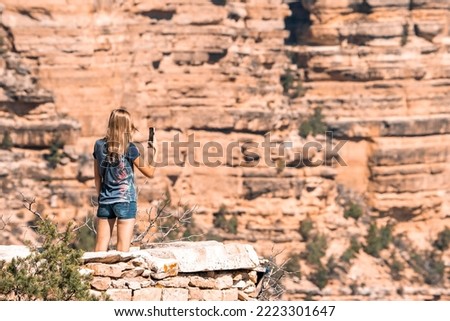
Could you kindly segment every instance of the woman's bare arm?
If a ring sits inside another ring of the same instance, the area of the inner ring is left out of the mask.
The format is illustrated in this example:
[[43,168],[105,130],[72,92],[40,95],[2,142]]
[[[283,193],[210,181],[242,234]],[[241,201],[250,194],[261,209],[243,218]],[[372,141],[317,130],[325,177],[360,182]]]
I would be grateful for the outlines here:
[[148,163],[146,162],[144,153],[143,155],[142,153],[138,158],[136,158],[133,163],[140,171],[143,175],[151,179],[154,175],[155,170],[155,166],[154,165],[157,153],[157,149],[152,147],[148,147],[153,149],[153,153],[148,153],[150,159],[149,159]]
[[97,193],[98,196],[100,194],[101,186],[101,177],[99,173],[98,166],[98,162],[95,158],[94,161],[94,170],[95,186]]
[[134,160],[134,164],[145,177],[151,178],[154,176],[155,168],[155,167],[150,164],[146,165],[141,165],[144,164],[144,158],[139,157]]

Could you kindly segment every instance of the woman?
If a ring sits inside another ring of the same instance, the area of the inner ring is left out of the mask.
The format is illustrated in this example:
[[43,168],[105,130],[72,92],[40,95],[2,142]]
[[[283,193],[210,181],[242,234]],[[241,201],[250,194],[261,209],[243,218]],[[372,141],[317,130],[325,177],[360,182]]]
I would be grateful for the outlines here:
[[[93,154],[95,160],[94,165],[95,184],[99,204],[97,214],[98,219],[95,251],[107,251],[114,226],[117,219],[117,251],[128,251],[132,240],[137,208],[136,203],[137,199],[133,166],[137,167],[146,177],[153,177],[155,168],[151,164],[145,165],[143,156],[135,144],[131,142],[132,138],[132,133],[135,129],[128,111],[123,108],[113,110],[110,114],[106,136],[96,141]],[[156,155],[155,144],[151,144],[154,150],[153,159]]]

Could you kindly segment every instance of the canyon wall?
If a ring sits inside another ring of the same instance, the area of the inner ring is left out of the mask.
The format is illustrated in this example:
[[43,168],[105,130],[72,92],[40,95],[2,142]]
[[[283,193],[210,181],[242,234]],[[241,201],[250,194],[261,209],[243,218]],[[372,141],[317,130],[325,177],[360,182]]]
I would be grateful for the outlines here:
[[[0,36],[0,136],[3,147],[0,151],[3,219],[0,243],[19,244],[26,234],[34,216],[22,206],[22,197],[37,198],[36,208],[62,222],[80,220],[95,213],[92,151],[95,140],[103,135],[110,110],[125,105],[131,112],[139,132],[136,139],[144,137],[148,126],[156,126],[161,156],[169,159],[169,164],[158,169],[154,179],[137,178],[141,215],[165,194],[175,203],[198,204],[198,209],[193,218],[198,233],[223,240],[249,242],[265,257],[282,250],[280,257],[299,260],[303,276],[289,279],[287,286],[290,297],[298,300],[305,296],[303,289],[316,286],[307,281],[314,268],[305,264],[302,254],[308,247],[307,238],[298,232],[302,221],[313,220],[315,232],[327,234],[326,258],[339,257],[348,245],[352,235],[364,244],[370,222],[395,223],[395,235],[405,234],[413,247],[427,251],[439,232],[449,224],[450,58],[449,3],[445,0],[367,0],[241,1],[197,0],[183,1],[95,0],[91,1],[3,0]],[[341,276],[347,292],[364,284],[370,292],[396,296],[398,289],[423,283],[412,269],[406,269],[403,280],[392,280],[386,263],[393,245],[379,259],[361,251]],[[329,134],[301,135],[299,128],[310,120],[315,111],[322,117]],[[176,151],[167,144],[177,138],[185,142],[192,136],[201,146]],[[343,217],[352,203],[362,211],[362,219]],[[275,147],[269,150],[261,145],[268,133]],[[441,255],[448,269],[450,262],[448,250]],[[220,166],[205,165],[207,155],[210,161],[220,160]],[[400,258],[407,263],[410,258],[406,253]],[[340,288],[333,281],[328,287]],[[306,154],[303,146],[312,146]]]

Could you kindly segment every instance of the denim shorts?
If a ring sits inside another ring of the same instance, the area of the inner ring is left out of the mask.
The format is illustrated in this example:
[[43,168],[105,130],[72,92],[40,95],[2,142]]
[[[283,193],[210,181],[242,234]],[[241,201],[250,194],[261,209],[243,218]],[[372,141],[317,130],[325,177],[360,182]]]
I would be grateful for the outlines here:
[[116,218],[121,219],[135,219],[137,210],[136,201],[131,202],[121,202],[109,204],[99,204],[97,215],[98,218],[112,219]]

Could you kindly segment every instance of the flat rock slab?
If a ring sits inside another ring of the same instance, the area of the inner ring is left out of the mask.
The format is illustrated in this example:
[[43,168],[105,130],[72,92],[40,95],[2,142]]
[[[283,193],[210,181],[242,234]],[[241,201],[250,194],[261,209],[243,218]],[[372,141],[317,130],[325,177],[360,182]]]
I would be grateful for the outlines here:
[[0,245],[0,261],[4,261],[9,262],[15,257],[26,257],[30,255],[30,251],[28,247],[27,246],[17,245]]
[[109,251],[105,251],[103,252],[87,252],[83,254],[82,259],[85,264],[93,262],[97,263],[101,263],[112,264],[120,262],[126,262],[136,257],[136,252],[129,252]]
[[246,244],[225,244],[214,241],[207,241],[205,242],[178,242],[166,244],[153,244],[152,248],[140,251],[146,251],[152,256],[168,259],[175,259],[178,263],[178,272],[185,273],[207,271],[234,270],[243,269],[253,269],[259,266],[259,259],[253,247]]

